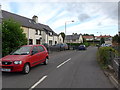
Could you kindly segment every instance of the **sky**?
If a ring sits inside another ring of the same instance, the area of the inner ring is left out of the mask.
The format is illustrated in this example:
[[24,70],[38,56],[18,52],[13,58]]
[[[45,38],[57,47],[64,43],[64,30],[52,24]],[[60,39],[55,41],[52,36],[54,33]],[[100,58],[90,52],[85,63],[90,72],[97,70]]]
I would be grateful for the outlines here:
[[[49,0],[51,1],[43,0],[40,1],[36,0],[25,0],[21,2],[22,1],[15,0],[9,1],[11,0],[0,0],[0,2],[2,10],[5,10],[19,15],[24,16],[28,18],[32,18],[32,16],[37,15],[39,23],[41,23],[50,26],[54,32],[55,31],[58,34],[62,32],[65,32],[65,22],[66,24],[66,34],[69,35],[73,33],[84,34],[93,34],[97,36],[102,34],[103,35],[109,35],[113,36],[117,34],[118,32],[118,1],[116,0],[109,0],[102,2],[98,0],[83,0],[75,0],[67,0],[65,1],[61,0],[61,2],[57,0]],[[73,20],[74,22],[71,21]]]

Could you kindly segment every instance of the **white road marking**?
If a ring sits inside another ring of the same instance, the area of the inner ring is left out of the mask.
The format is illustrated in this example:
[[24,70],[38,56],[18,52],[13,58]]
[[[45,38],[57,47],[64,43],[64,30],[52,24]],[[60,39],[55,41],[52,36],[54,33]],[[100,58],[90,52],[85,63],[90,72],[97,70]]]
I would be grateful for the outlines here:
[[34,89],[37,85],[41,83],[47,76],[48,75],[44,76],[37,82],[28,90],[30,90]]
[[57,66],[57,68],[61,67],[63,65],[72,59],[70,57],[69,59]]

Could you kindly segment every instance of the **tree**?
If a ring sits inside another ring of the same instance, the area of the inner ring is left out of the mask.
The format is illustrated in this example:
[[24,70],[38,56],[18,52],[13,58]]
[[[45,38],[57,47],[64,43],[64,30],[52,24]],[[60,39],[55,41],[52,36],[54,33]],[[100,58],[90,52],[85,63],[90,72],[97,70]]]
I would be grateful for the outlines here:
[[120,44],[120,35],[116,34],[118,35],[115,35],[112,39],[113,42]]
[[62,32],[60,33],[63,39],[63,43],[65,39],[65,34],[66,33]]
[[101,44],[105,43],[105,39],[103,38],[100,39],[100,44]]
[[20,24],[19,23],[14,21],[15,20],[10,19],[8,20],[4,20],[2,23],[2,56],[4,56],[8,54],[18,47],[23,45],[27,44],[27,40],[26,36],[23,32],[23,29],[22,29]]

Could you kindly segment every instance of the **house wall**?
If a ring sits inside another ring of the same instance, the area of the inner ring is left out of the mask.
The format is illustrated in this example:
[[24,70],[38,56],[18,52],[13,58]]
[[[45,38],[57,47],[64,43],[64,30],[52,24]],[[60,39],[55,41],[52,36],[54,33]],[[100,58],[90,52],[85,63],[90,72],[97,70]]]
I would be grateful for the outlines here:
[[29,28],[29,39],[32,39],[33,41],[33,45],[37,44],[36,43],[35,33],[36,33],[35,29]]
[[[41,38],[41,40],[40,40],[41,42],[40,44],[47,43],[50,44],[50,42],[49,41],[52,41],[52,45],[54,45],[55,44],[55,40],[57,43],[63,43],[63,39],[61,35],[60,36],[54,36],[53,34],[52,36],[49,35],[48,34],[47,35],[45,31],[41,31],[41,35],[39,35],[39,30],[38,30],[38,35],[36,35],[36,30],[31,28],[27,28],[27,27],[22,27],[23,30],[23,33],[25,33],[26,34],[26,38],[28,38],[28,41],[29,41],[29,39],[33,39],[33,45],[35,45],[36,44],[36,39],[40,39]],[[61,41],[60,41],[61,38]],[[29,43],[29,42],[28,43]]]
[[81,34],[79,38],[79,43],[83,43],[83,38]]
[[58,44],[59,43],[58,38],[60,37],[56,36],[52,36],[54,37],[53,45],[55,44],[55,40]]
[[61,35],[61,33],[58,37],[58,43],[63,43],[63,39]]
[[53,35],[51,36],[47,34],[45,33],[47,32],[43,32],[42,37],[42,43],[46,43],[50,45],[50,41],[52,41],[52,45],[56,44],[55,43],[56,40],[58,44],[59,40],[58,42],[58,36]]
[[83,38],[81,34],[79,38],[80,39],[72,40],[65,40],[65,43],[83,43]]
[[26,38],[28,38],[28,36],[29,28],[25,27],[20,27],[23,29],[23,33],[27,34],[26,35]]
[[[39,35],[40,33],[39,29],[38,31],[38,35],[35,34],[35,42],[37,38],[39,41],[40,39],[40,44],[42,44],[42,37],[43,31],[41,31],[41,35]],[[36,34],[36,31],[35,32]]]

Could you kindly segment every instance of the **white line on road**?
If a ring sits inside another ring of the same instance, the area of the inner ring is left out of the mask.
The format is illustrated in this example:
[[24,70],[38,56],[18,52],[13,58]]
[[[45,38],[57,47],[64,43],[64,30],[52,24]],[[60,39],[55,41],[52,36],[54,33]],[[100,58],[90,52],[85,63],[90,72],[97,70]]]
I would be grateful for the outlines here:
[[70,57],[69,59],[57,66],[57,68],[61,67],[63,65],[72,59]]
[[41,83],[47,76],[48,75],[44,76],[37,82],[28,90],[30,90],[34,89],[37,85]]

